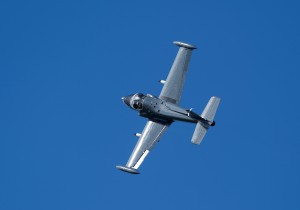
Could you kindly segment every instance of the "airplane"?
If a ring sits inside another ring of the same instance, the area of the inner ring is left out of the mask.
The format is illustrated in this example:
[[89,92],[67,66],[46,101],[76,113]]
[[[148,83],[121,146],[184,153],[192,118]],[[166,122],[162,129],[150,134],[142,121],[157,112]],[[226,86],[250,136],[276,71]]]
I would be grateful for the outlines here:
[[139,115],[148,119],[146,125],[141,133],[134,133],[139,139],[126,165],[124,166],[115,166],[119,170],[133,174],[139,174],[138,169],[148,154],[158,142],[169,126],[175,121],[180,121],[193,123],[197,124],[191,141],[194,144],[199,145],[203,139],[209,127],[214,126],[215,124],[214,118],[221,99],[215,96],[211,97],[201,115],[197,114],[190,109],[186,109],[179,106],[180,101],[191,56],[193,50],[198,48],[193,45],[177,41],[172,42],[179,47],[179,49],[170,71],[166,80],[160,80],[159,82],[163,84],[163,87],[159,97],[149,94],[136,93],[122,98],[123,102],[132,109],[138,112]]

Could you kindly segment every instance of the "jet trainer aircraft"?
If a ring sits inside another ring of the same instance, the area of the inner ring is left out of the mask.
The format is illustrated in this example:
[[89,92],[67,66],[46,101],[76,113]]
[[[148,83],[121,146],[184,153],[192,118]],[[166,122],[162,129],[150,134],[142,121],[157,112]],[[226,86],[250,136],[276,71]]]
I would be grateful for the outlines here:
[[175,121],[181,121],[195,123],[196,127],[191,141],[195,144],[200,144],[206,133],[209,127],[215,125],[214,117],[221,99],[214,96],[209,101],[201,115],[197,114],[190,109],[185,109],[179,106],[180,101],[191,56],[192,50],[196,49],[196,47],[190,44],[175,41],[174,44],[180,47],[171,69],[166,80],[159,80],[163,85],[162,91],[158,97],[148,94],[137,93],[122,98],[123,102],[132,109],[138,111],[139,115],[149,119],[142,133],[137,133],[135,134],[139,139],[126,165],[127,166],[115,166],[119,169],[126,172],[134,174],[139,174],[138,168],[150,151],[155,145],[170,125]]

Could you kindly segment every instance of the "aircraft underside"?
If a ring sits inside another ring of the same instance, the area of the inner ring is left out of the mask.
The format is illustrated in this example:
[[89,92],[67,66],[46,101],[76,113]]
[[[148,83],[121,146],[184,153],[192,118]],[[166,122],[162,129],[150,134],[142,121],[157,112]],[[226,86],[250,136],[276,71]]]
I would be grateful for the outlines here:
[[187,71],[192,52],[196,47],[187,43],[177,42],[173,43],[180,47],[176,57],[166,80],[160,80],[163,85],[162,91],[158,97],[149,94],[145,95],[140,93],[130,95],[122,98],[124,103],[132,109],[138,112],[140,116],[148,118],[148,122],[141,133],[135,133],[139,138],[134,149],[130,156],[129,160],[125,166],[117,166],[117,168],[128,173],[137,174],[139,173],[138,169],[148,154],[154,147],[170,125],[175,121],[181,121],[193,123],[196,123],[196,127],[191,142],[194,144],[200,144],[209,128],[210,127],[215,125],[214,118],[216,111],[220,102],[220,98],[216,97],[212,97],[200,116],[190,109],[185,109],[179,106],[184,85]]

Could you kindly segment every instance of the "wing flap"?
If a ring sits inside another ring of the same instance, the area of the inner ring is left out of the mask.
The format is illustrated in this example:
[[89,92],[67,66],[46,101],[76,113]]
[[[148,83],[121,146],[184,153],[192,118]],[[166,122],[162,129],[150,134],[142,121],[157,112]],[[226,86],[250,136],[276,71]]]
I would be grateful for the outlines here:
[[150,151],[155,145],[158,142],[160,138],[167,129],[169,125],[170,124],[163,124],[149,120],[146,125],[134,149],[126,165],[127,167],[131,168],[138,169]]

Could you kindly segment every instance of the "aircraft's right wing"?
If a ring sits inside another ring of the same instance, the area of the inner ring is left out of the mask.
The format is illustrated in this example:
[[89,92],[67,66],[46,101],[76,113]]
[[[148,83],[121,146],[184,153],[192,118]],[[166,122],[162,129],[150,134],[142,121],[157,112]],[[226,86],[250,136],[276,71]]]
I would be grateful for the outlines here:
[[160,94],[159,98],[164,100],[175,104],[179,104],[183,90],[184,85],[187,71],[188,69],[189,63],[193,49],[196,49],[196,47],[192,45],[180,42],[175,42],[173,43],[180,47],[178,51],[177,55],[174,61],[171,69],[165,82],[162,90]]
[[117,166],[117,168],[123,171],[135,174],[139,174],[138,170],[137,170],[149,152],[155,145],[159,140],[160,138],[167,129],[170,124],[166,124],[152,121],[149,120],[146,125],[128,161],[126,165],[127,166]]

